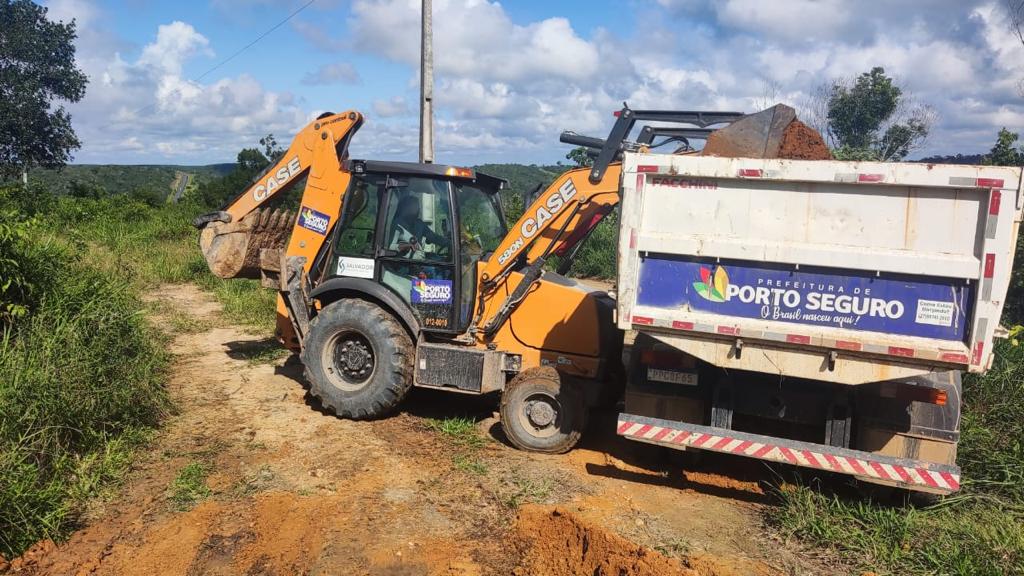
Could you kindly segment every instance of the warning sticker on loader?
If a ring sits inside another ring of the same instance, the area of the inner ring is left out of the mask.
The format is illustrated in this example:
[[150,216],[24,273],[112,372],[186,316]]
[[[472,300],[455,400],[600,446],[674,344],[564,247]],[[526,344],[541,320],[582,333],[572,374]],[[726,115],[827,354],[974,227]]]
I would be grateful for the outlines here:
[[637,305],[689,310],[730,316],[949,340],[964,341],[974,288],[962,280],[931,277],[879,275],[864,272],[822,268],[808,268],[736,261],[650,257],[641,262]]

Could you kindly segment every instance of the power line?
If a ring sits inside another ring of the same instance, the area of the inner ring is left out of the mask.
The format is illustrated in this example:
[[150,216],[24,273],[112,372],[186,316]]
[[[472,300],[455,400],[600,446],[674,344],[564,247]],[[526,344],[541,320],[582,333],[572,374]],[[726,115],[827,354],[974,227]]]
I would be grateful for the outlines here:
[[254,40],[208,70],[195,79],[195,82],[199,82],[206,76],[229,62],[249,48],[253,46],[273,32],[285,24],[315,2],[317,0],[309,0],[271,28],[267,30]]
[[[317,0],[308,0],[307,2],[295,10],[286,17],[265,31],[256,38],[247,44],[213,66],[191,81],[197,83],[210,74],[226,64],[262,40],[292,19],[315,2]],[[156,106],[155,102],[136,110],[135,114],[139,114],[147,110]],[[180,93],[181,88],[177,88],[168,95],[174,95]]]

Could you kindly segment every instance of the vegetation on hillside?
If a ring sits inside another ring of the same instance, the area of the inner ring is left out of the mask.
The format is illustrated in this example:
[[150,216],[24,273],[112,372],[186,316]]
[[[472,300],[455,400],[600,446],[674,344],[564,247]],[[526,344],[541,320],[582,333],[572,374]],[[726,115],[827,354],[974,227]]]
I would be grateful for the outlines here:
[[28,172],[28,182],[55,195],[64,195],[102,197],[113,195],[130,195],[138,197],[157,197],[163,203],[168,199],[178,173],[184,172],[201,181],[214,180],[234,170],[234,164],[218,164],[203,166],[139,165],[102,165],[74,164],[54,169],[35,169]]

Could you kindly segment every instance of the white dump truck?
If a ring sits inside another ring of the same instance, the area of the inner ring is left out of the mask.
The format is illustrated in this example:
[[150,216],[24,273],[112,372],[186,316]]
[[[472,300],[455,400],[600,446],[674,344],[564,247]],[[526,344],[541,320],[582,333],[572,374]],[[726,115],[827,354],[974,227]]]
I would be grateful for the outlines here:
[[732,158],[644,153],[624,153],[617,281],[617,325],[638,333],[631,357],[624,412],[619,416],[618,433],[626,438],[673,448],[709,450],[846,474],[875,483],[940,494],[959,490],[961,480],[955,452],[960,431],[961,373],[982,373],[991,366],[1024,203],[1021,169],[917,163],[868,163]]

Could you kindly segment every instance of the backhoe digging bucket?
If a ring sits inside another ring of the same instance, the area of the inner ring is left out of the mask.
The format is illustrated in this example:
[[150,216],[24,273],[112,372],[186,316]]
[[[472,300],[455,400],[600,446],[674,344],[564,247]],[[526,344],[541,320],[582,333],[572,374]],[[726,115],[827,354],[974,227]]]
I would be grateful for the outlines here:
[[221,278],[260,278],[260,252],[266,249],[283,249],[294,224],[295,216],[293,212],[281,210],[256,210],[237,222],[211,221],[203,226],[200,235],[200,247],[212,273]]
[[796,119],[795,110],[788,106],[778,104],[763,111],[745,116],[710,134],[700,155],[741,158],[827,160],[832,159],[831,153],[820,134]]

